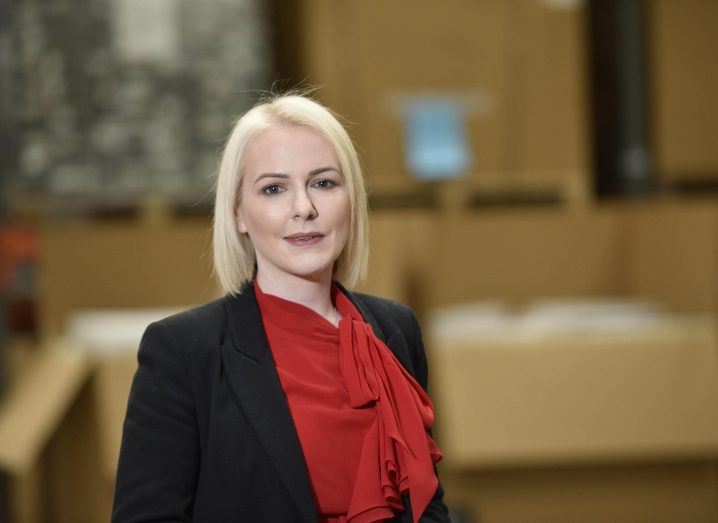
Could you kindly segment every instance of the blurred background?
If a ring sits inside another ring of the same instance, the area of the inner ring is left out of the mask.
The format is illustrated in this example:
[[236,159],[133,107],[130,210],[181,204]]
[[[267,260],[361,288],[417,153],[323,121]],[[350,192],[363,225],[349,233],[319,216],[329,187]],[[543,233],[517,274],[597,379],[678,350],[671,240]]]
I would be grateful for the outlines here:
[[435,434],[445,456],[440,468],[454,522],[718,522],[718,59],[718,1],[712,0],[474,0],[382,2],[378,0],[0,0],[0,522],[108,522],[123,418],[140,335],[147,323],[178,309],[202,303],[220,295],[211,275],[210,223],[213,179],[221,146],[234,120],[267,89],[314,86],[314,96],[341,115],[356,143],[366,171],[372,216],[370,276],[360,290],[406,302],[420,315],[431,368],[431,392],[437,411]]

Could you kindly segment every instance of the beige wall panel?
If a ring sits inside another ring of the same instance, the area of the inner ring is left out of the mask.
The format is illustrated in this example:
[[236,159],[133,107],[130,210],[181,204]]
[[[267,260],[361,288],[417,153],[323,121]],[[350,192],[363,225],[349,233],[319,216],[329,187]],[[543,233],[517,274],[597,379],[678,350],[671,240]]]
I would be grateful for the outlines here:
[[357,125],[351,129],[364,159],[372,185],[378,192],[407,191],[420,182],[412,180],[405,169],[401,100],[414,95],[455,93],[469,100],[468,134],[475,161],[472,171],[473,184],[484,190],[563,188],[567,178],[583,172],[586,166],[583,85],[582,8],[557,9],[539,2],[489,0],[448,2],[440,5],[429,0],[406,2],[307,0],[304,9],[304,64],[308,81],[322,87],[317,96]]
[[89,384],[80,394],[52,439],[46,453],[46,495],[45,504],[47,512],[50,516],[47,521],[55,523],[96,523],[110,520],[114,490],[114,478],[108,479],[103,475],[101,455],[101,436],[98,430],[98,412],[93,401],[93,395]]
[[710,177],[718,180],[718,103],[716,96],[718,89],[718,61],[715,56],[718,45],[718,3],[714,0],[654,0],[649,3],[651,76],[653,124],[653,137],[657,167],[664,180],[668,182]]
[[434,306],[465,301],[495,299],[517,303],[544,297],[621,294],[620,259],[621,240],[617,214],[607,213],[572,214],[559,209],[483,212],[464,217],[449,218],[440,222],[436,247],[437,261],[430,276],[426,278],[429,303]]
[[42,231],[41,241],[39,307],[41,327],[44,335],[55,335],[62,332],[67,315],[72,310],[84,308],[107,308],[181,306],[204,303],[216,297],[217,291],[211,276],[212,269],[210,224],[208,220],[174,222],[156,227],[148,227],[138,223],[88,224],[51,226]]
[[[448,2],[439,9],[434,1],[412,2],[410,23],[407,17],[407,5],[402,3],[371,2],[358,4],[362,6],[357,21],[365,37],[360,39],[363,45],[360,54],[361,71],[367,73],[367,110],[360,119],[367,132],[362,136],[367,152],[368,165],[376,188],[406,189],[403,149],[403,134],[398,105],[394,105],[395,97],[447,92],[461,92],[485,98],[486,107],[477,107],[478,114],[471,115],[467,121],[470,144],[475,156],[475,171],[495,174],[501,170],[502,132],[501,112],[504,105],[502,84],[505,68],[505,30],[508,12],[505,3],[489,2]],[[391,177],[397,180],[389,185]]]
[[370,232],[370,254],[368,278],[357,290],[395,300],[410,305],[417,311],[421,310],[424,304],[422,300],[425,283],[423,279],[432,263],[432,257],[436,255],[436,224],[428,211],[406,210],[402,211],[380,211],[372,213]]
[[444,474],[443,479],[446,489],[448,503],[453,507],[462,507],[471,512],[476,521],[483,523],[683,523],[711,523],[718,520],[718,480],[714,463],[708,462],[673,462],[650,464],[616,464],[604,466],[577,466],[569,468],[541,468],[494,471],[486,470],[463,474]]
[[507,332],[505,340],[453,340],[428,333],[433,366],[433,387],[441,439],[448,466],[453,468],[498,467],[596,462],[606,463],[635,460],[703,459],[718,457],[718,364],[716,350],[716,325],[711,317],[657,324],[653,329],[628,334],[558,335],[515,340]]
[[13,385],[6,391],[0,411],[0,468],[9,475],[18,477],[30,473],[37,463],[42,452],[66,414],[73,404],[79,391],[87,381],[91,366],[79,355],[68,350],[56,349],[41,349],[33,347],[34,350],[31,361],[15,379]]
[[707,201],[690,200],[683,202],[658,202],[650,204],[606,205],[581,212],[549,208],[500,210],[448,213],[433,211],[383,211],[373,215],[370,275],[366,290],[407,302],[420,311],[446,304],[476,300],[505,300],[511,303],[521,303],[546,297],[625,296],[656,301],[680,310],[707,311],[718,309],[718,203]]
[[509,185],[514,189],[527,188],[542,190],[560,188],[568,183],[567,178],[577,176],[588,177],[586,74],[588,70],[585,27],[585,7],[551,8],[547,2],[512,0],[508,29],[509,61],[509,75],[505,83],[507,131],[504,163]]
[[690,201],[630,207],[626,209],[628,240],[626,247],[627,270],[626,274],[627,292],[636,296],[667,303],[681,310],[718,310],[718,203],[709,201]]

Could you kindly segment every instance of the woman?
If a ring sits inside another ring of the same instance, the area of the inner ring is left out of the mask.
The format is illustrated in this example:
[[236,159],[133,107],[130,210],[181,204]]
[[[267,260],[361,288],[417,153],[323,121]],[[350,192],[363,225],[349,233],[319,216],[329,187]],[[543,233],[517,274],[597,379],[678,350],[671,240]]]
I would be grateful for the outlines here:
[[113,517],[115,523],[162,521],[229,522],[294,522],[449,521],[434,466],[441,456],[429,433],[434,414],[426,392],[427,366],[419,327],[412,310],[400,304],[346,290],[364,274],[367,257],[367,220],[366,197],[356,152],[346,132],[327,108],[304,96],[284,95],[258,105],[238,120],[224,150],[217,184],[214,227],[214,267],[226,297],[148,326],[138,352],[139,366],[132,385],[119,460]]

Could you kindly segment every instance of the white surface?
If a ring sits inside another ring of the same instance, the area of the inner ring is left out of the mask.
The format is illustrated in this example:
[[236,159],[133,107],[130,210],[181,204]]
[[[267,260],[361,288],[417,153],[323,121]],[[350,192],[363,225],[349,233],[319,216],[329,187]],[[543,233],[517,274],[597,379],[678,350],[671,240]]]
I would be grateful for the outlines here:
[[66,338],[86,352],[95,353],[126,352],[136,351],[146,327],[151,323],[166,317],[181,310],[176,308],[158,308],[154,309],[98,310],[83,310],[75,312],[68,321],[66,332]]
[[110,3],[114,11],[113,22],[114,42],[120,56],[128,62],[151,63],[160,63],[164,65],[176,64],[179,60],[179,47],[180,40],[179,29],[178,0],[117,0]]
[[522,309],[512,310],[506,305],[496,302],[485,302],[467,303],[435,310],[429,317],[428,329],[431,337],[443,340],[458,340],[522,342],[528,343],[568,337],[614,336],[622,339],[637,338],[648,335],[654,336],[664,329],[668,332],[675,331],[674,327],[695,316],[673,314],[658,304],[618,298],[596,299],[562,299],[540,300]]

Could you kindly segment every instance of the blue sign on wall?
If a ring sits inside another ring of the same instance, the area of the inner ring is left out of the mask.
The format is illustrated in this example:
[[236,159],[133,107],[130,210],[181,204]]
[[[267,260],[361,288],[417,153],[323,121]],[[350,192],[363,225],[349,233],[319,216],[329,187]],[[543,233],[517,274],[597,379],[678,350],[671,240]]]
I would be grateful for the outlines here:
[[406,160],[409,171],[417,178],[428,181],[457,178],[465,175],[471,166],[472,159],[466,133],[464,104],[448,98],[422,98],[405,103],[403,114],[404,120],[405,148]]

